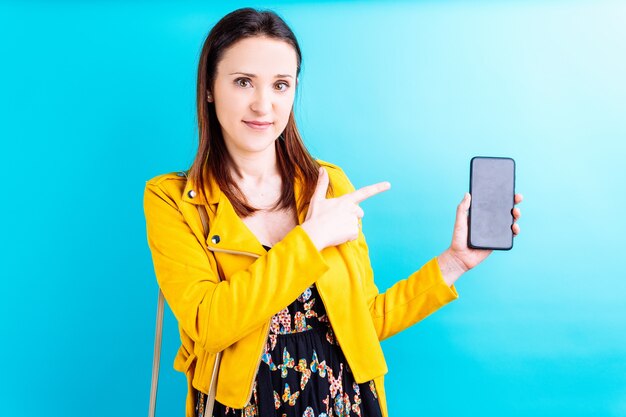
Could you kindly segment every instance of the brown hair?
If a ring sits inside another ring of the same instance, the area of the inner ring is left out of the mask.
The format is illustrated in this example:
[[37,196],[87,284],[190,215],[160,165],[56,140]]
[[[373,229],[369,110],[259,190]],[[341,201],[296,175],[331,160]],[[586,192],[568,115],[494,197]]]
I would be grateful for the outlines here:
[[[197,154],[188,174],[203,195],[210,175],[214,178],[222,191],[228,198],[239,216],[244,217],[252,214],[258,210],[248,203],[243,193],[233,180],[230,169],[234,164],[226,148],[214,104],[206,100],[207,92],[212,90],[217,66],[226,49],[241,39],[258,36],[263,36],[287,42],[294,48],[297,56],[297,76],[300,72],[302,58],[298,43],[292,31],[278,15],[271,11],[259,11],[252,8],[242,8],[227,14],[211,29],[203,45],[199,61],[197,83],[197,113],[199,132],[199,142]],[[287,124],[279,139],[275,141],[278,165],[282,180],[282,191],[274,209],[300,208],[310,200],[317,182],[319,165],[308,152],[298,131],[292,107]],[[301,201],[296,202],[293,188],[296,177],[302,181]]]

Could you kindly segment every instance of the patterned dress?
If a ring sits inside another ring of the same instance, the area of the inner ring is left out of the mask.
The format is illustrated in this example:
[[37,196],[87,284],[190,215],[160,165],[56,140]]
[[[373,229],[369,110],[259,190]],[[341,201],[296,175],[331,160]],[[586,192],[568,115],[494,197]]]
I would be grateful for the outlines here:
[[[373,381],[357,384],[341,349],[336,340],[319,293],[314,283],[292,303],[272,317],[270,331],[249,402],[243,409],[234,409],[215,401],[213,417],[237,416],[242,417],[341,417],[345,416],[378,417],[382,416],[375,387]],[[206,395],[198,390],[197,395],[195,416],[203,417]]]

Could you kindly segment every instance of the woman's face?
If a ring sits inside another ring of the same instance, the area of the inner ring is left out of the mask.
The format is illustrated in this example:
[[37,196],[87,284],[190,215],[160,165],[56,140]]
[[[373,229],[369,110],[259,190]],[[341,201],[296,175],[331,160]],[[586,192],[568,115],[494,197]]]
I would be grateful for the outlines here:
[[223,55],[217,66],[212,94],[210,101],[214,101],[216,112],[229,153],[245,156],[261,152],[274,152],[274,142],[286,127],[293,104],[295,95],[297,63],[297,56],[293,47],[286,42],[265,37],[253,37],[243,39],[230,46]]

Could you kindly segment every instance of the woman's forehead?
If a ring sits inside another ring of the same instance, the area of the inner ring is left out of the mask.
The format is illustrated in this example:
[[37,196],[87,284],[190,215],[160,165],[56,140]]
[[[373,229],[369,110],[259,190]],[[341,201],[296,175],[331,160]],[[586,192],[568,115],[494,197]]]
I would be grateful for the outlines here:
[[286,76],[290,76],[295,79],[297,68],[297,55],[295,50],[292,45],[284,41],[265,37],[253,37],[243,39],[230,46],[224,53],[218,65],[218,73],[225,75],[240,73],[268,78],[274,78],[279,75]]

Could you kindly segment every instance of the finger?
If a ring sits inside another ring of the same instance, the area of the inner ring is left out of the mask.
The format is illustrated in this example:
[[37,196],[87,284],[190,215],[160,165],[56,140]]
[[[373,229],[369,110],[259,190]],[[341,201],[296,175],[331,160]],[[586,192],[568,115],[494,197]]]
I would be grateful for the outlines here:
[[314,192],[311,198],[311,202],[316,201],[323,200],[326,198],[326,194],[328,189],[329,181],[328,175],[324,167],[320,167],[318,179],[316,187]]
[[523,200],[523,195],[521,194],[515,194],[514,199],[515,204],[518,204],[522,202]]
[[362,208],[357,205],[356,206],[356,213],[355,211],[356,216],[360,219],[364,217],[364,212]]
[[516,223],[515,222],[512,226],[512,230],[514,235],[518,235],[520,231],[520,226]]
[[514,208],[512,211],[513,216],[515,220],[518,220],[521,216],[521,212],[519,208]]
[[391,186],[389,182],[381,182],[379,183],[363,187],[350,193],[344,195],[342,198],[346,198],[353,202],[357,204],[373,196],[389,189]]

